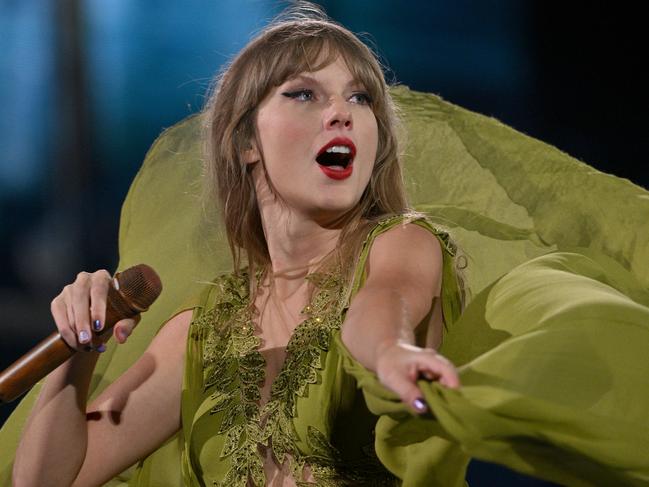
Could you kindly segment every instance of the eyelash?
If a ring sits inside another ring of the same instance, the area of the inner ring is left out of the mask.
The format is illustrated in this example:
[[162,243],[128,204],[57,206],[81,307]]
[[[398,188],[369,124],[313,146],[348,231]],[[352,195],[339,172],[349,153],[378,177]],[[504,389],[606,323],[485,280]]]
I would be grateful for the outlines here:
[[[303,89],[294,91],[281,93],[284,96],[294,99],[299,99],[303,95],[307,94],[313,96],[313,91],[309,89]],[[368,93],[364,92],[357,92],[352,94],[352,97],[356,96],[362,98],[362,101],[358,104],[365,105],[372,105],[372,99]],[[299,101],[312,101],[313,98],[307,99],[309,100],[303,99]]]

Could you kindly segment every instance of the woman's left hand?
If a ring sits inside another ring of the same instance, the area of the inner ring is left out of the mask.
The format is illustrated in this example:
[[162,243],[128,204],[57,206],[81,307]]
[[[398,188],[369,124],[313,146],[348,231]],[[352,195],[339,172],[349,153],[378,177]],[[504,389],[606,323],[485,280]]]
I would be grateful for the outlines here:
[[460,384],[458,373],[454,365],[447,359],[430,348],[423,348],[403,343],[397,342],[387,346],[379,351],[376,360],[376,370],[377,376],[381,383],[400,396],[401,400],[411,408],[415,413],[420,414],[428,412],[428,408],[421,392],[416,383],[417,381],[422,379],[439,381],[443,385],[450,388],[458,388]]

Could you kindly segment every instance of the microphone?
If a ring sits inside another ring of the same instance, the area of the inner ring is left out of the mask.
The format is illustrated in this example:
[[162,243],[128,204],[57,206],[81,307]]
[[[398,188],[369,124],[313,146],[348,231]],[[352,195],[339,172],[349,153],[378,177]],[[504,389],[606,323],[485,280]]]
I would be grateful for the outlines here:
[[[106,309],[105,325],[101,332],[95,333],[100,336],[111,332],[113,326],[122,319],[131,318],[148,309],[161,293],[162,285],[159,277],[153,269],[145,264],[139,264],[116,274],[108,291]],[[59,332],[54,332],[6,369],[0,375],[0,402],[5,403],[11,402],[72,356],[76,351],[65,342]]]

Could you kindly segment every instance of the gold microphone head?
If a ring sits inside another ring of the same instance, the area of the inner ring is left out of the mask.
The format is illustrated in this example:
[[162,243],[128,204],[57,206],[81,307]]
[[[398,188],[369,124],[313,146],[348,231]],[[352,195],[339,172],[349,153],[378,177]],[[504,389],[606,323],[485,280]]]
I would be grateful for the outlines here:
[[115,288],[124,299],[136,310],[140,312],[146,311],[149,307],[157,298],[160,294],[162,290],[162,283],[157,273],[149,266],[145,264],[140,264],[129,268],[120,273],[116,273],[114,281],[115,283]]

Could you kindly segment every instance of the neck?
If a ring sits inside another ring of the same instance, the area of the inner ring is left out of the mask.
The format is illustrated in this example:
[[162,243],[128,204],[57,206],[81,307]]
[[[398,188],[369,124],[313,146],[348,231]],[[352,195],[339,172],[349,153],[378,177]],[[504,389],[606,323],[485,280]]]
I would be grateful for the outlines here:
[[277,276],[292,276],[301,272],[305,274],[314,268],[335,249],[341,232],[340,228],[333,228],[322,225],[316,221],[297,214],[285,208],[266,208],[261,209],[261,218],[270,256],[272,273]]
[[314,271],[337,247],[341,230],[335,227],[324,226],[313,220],[288,209],[282,205],[271,207],[266,207],[261,210],[261,218],[270,258],[269,281],[275,289],[278,297],[286,297],[295,293],[305,282],[304,277],[309,273]]
[[278,199],[267,183],[259,165],[254,172],[257,202],[270,258],[269,278],[280,295],[290,295],[304,282],[303,277],[314,270],[337,248],[344,222],[349,215],[330,212],[308,212],[288,205]]
[[261,218],[270,258],[271,266],[265,283],[275,289],[276,296],[283,299],[294,295],[305,283],[304,277],[315,269],[336,247],[340,233],[340,229],[323,227],[315,222],[298,216],[285,209],[281,211],[274,211],[270,208],[263,208],[261,212]]
[[285,275],[299,277],[300,271],[305,275],[335,249],[341,232],[340,222],[329,215],[318,215],[306,214],[285,204],[279,200],[270,188],[260,166],[256,166],[254,173],[257,202],[260,213],[263,229],[269,252],[271,264],[271,272],[276,276]]

